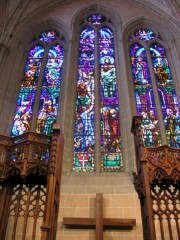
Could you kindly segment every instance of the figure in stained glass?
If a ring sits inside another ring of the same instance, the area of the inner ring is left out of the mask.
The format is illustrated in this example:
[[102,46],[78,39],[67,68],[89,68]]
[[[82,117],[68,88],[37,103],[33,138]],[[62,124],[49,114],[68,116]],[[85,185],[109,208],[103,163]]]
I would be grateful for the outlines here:
[[148,83],[147,78],[147,64],[144,60],[143,62],[143,58],[139,56],[138,58],[137,56],[136,69],[135,75],[136,77],[136,82],[139,83],[146,84]]
[[122,162],[120,128],[119,114],[118,97],[117,86],[116,71],[114,53],[114,44],[113,33],[111,29],[107,27],[104,27],[99,30],[99,50],[100,58],[99,60],[101,68],[100,69],[100,83],[101,117],[101,147],[102,169],[104,171],[117,171],[122,170]]
[[158,91],[161,103],[163,99],[164,104],[162,104],[162,113],[164,120],[164,124],[166,131],[167,142],[169,146],[176,147],[180,148],[180,143],[178,134],[179,122],[175,120],[178,119],[179,115],[179,107],[172,77],[171,72],[165,50],[163,46],[161,44],[157,43],[153,43],[150,47],[150,51],[154,68],[154,72],[156,76],[156,80],[158,87]]
[[162,58],[158,57],[154,62],[154,70],[160,84],[165,84],[166,82],[169,78],[167,71],[167,63],[165,59],[164,58],[164,62]]
[[165,126],[167,130],[167,137],[169,141],[170,141],[172,146],[175,146],[175,131],[176,121],[175,116],[172,109],[167,109],[166,112],[166,116],[164,120]]
[[[88,21],[88,25],[80,32],[79,48],[79,57],[78,74],[77,87],[76,110],[76,114],[74,138],[74,152],[73,171],[94,171],[95,139],[95,134],[94,130],[95,126],[95,104],[97,104],[94,94],[95,81],[100,83],[100,108],[101,117],[100,115],[101,125],[101,159],[102,171],[117,171],[122,170],[121,137],[120,139],[119,115],[118,98],[116,83],[116,72],[114,54],[113,31],[109,28],[104,26],[94,30],[93,25],[100,25],[106,21],[106,18],[100,14],[93,14],[84,19],[83,23]],[[99,48],[98,52],[95,52],[95,42],[97,43]],[[95,65],[95,59],[99,59],[99,66]],[[99,38],[95,41],[95,36]],[[100,74],[96,73],[100,70]],[[101,76],[99,80],[97,76]]]
[[39,63],[39,59],[30,59],[27,63],[26,67],[27,71],[25,72],[24,79],[22,83],[23,86],[35,86],[37,84],[38,78],[38,71],[37,71],[39,67],[40,61]]
[[94,171],[94,36],[94,30],[90,26],[86,26],[81,32],[80,36],[79,45],[79,55],[77,87],[76,110],[75,122],[74,141],[74,152],[73,169],[76,171]]
[[[154,93],[152,87],[151,77],[149,71],[148,63],[146,55],[145,48],[141,46],[141,45],[137,43],[133,43],[130,47],[129,49],[131,60],[131,64],[132,74],[134,86],[136,103],[137,107],[137,113],[143,117],[142,120],[142,124],[144,143],[147,146],[156,146],[160,144],[160,135],[157,116],[156,107],[154,99]],[[149,39],[146,39],[144,34],[143,38],[142,37],[139,39],[143,40],[144,37],[146,41]]]
[[115,79],[116,77],[115,72],[115,68],[113,64],[111,64],[111,62],[110,58],[106,57],[104,61],[104,64],[102,65],[101,72],[101,76],[103,80],[103,88],[104,96],[107,97],[113,97],[115,89]]
[[64,57],[64,51],[63,47],[59,44],[55,44],[49,49],[47,62],[45,70],[42,89],[41,93],[39,110],[37,122],[36,132],[41,133],[48,134],[52,134],[52,126],[55,121],[56,121],[57,117],[58,108],[59,102],[60,88],[62,76],[63,63]]
[[[158,93],[161,106],[165,129],[166,129],[167,145],[174,147],[180,147],[179,128],[179,106],[178,102],[168,61],[164,47],[159,43],[155,41],[156,37],[153,31],[149,29],[138,29],[134,34],[135,38],[144,41],[149,41],[153,40],[153,42],[150,46],[148,45],[151,58],[156,79],[156,88]],[[146,56],[145,49],[141,47],[139,43],[133,43],[130,47],[131,64],[132,68],[132,74],[135,87],[135,92],[137,107],[138,114],[143,116],[142,124],[144,136],[145,145],[150,146],[156,146],[160,144],[160,136],[158,126],[156,103],[152,86],[151,77],[148,70],[148,63]],[[146,74],[140,70],[144,68],[146,69]],[[141,56],[143,60],[142,60],[137,58]],[[144,67],[144,61],[147,66]],[[141,66],[138,64],[143,62]]]
[[[36,45],[31,48],[28,54],[28,58],[26,64],[24,74],[18,99],[14,121],[12,129],[12,136],[17,136],[27,132],[30,130],[34,108],[34,104],[39,105],[39,110],[38,114],[37,121],[36,132],[41,133],[48,134],[52,134],[52,124],[56,121],[57,115],[58,106],[60,90],[60,86],[62,75],[62,71],[64,54],[64,50],[62,46],[56,42],[56,44],[51,46],[48,53],[48,57],[46,66],[45,71],[41,69],[41,65],[44,57],[44,48],[40,45]],[[43,42],[50,43],[55,40],[59,40],[59,35],[55,31],[52,30],[41,33],[38,40]],[[37,88],[42,85],[41,95],[40,98],[40,102],[35,102]],[[39,79],[40,74],[40,70],[44,72],[43,79]]]
[[36,89],[38,81],[40,69],[41,68],[42,58],[44,53],[44,49],[41,45],[38,45],[34,46],[29,50],[28,57],[25,68],[24,73],[24,75],[22,79],[21,87],[17,102],[16,111],[12,128],[12,136],[17,136],[27,132],[30,130],[31,123],[36,93]]

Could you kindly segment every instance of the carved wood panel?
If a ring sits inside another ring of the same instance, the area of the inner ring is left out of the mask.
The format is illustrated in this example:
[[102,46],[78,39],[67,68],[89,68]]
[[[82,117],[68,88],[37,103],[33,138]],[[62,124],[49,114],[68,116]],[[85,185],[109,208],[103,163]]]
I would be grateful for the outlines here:
[[12,196],[10,200],[9,206],[8,217],[8,221],[6,235],[6,240],[25,239],[40,239],[41,233],[40,228],[42,224],[44,214],[46,198],[46,187],[42,185],[38,185],[31,187],[24,185],[16,185],[12,190]]
[[180,239],[180,149],[176,148],[172,148],[165,145],[160,147],[145,147],[142,143],[141,117],[134,117],[133,121],[132,132],[134,133],[135,145],[137,153],[136,158],[137,173],[134,173],[134,185],[137,192],[139,196],[141,203],[141,210],[143,222],[143,234],[145,240],[176,240]]
[[175,184],[173,181],[167,180],[163,180],[160,182],[155,180],[151,186],[152,208],[153,206],[153,217],[156,231],[156,239],[166,239],[173,240],[180,239],[180,215],[179,217],[180,211],[180,187],[178,183]]

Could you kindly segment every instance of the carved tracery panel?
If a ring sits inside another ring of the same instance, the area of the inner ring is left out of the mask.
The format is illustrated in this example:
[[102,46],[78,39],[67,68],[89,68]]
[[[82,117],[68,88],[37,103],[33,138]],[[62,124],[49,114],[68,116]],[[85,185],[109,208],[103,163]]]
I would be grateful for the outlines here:
[[46,187],[42,185],[37,185],[32,187],[32,188],[25,185],[16,185],[12,190],[13,193],[10,202],[9,210],[8,215],[8,224],[6,232],[6,239],[12,240],[17,239],[33,239],[35,240],[40,239],[41,233],[39,227],[42,225],[45,205],[46,197]]
[[157,240],[158,239],[179,239],[180,235],[179,236],[180,231],[179,220],[178,221],[180,210],[180,190],[179,192],[180,186],[179,186],[172,181],[169,181],[165,180],[167,181],[158,182],[154,182],[151,186],[151,193],[153,206],[153,215],[155,227],[156,231],[155,231]]

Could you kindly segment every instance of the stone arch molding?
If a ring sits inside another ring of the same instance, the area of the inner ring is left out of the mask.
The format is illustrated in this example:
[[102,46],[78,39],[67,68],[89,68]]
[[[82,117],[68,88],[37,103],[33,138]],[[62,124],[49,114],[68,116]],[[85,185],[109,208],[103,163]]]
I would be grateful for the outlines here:
[[[107,8],[106,6],[98,4],[90,4],[82,8],[78,11],[76,13],[73,17],[71,23],[70,30],[71,28],[71,37],[70,35],[71,41],[71,48],[70,55],[72,56],[71,59],[71,63],[73,60],[73,63],[71,69],[71,78],[70,76],[71,87],[75,89],[76,83],[75,81],[76,77],[76,70],[77,70],[75,66],[77,66],[78,52],[73,50],[78,48],[79,31],[81,24],[81,22],[84,17],[93,13],[100,13],[106,16],[107,17],[109,17],[112,22],[112,26],[114,27],[113,31],[116,32],[118,28],[121,31],[122,22],[118,13],[113,10],[115,9]],[[75,91],[73,91],[71,96],[75,99]]]
[[98,4],[95,4],[87,6],[85,8],[81,8],[74,16],[72,19],[71,28],[75,28],[81,25],[80,24],[80,23],[84,16],[88,15],[92,13],[101,13],[105,15],[105,16],[110,18],[112,22],[112,25],[122,25],[122,22],[118,13],[114,11],[114,9],[106,7],[106,6]]
[[158,37],[158,33],[160,35],[164,42],[173,41],[174,37],[173,35],[176,31],[174,27],[170,24],[168,24],[164,22],[163,23],[161,22],[157,19],[152,19],[154,20],[145,17],[142,17],[134,19],[124,26],[123,31],[123,39],[125,44],[125,46],[128,41],[128,38],[132,31],[136,30],[136,29],[144,27],[152,29]]
[[[39,22],[39,24],[35,24],[31,26],[24,26],[22,30],[17,33],[16,39],[20,41],[24,46],[27,46],[33,38],[34,37],[42,32],[47,30],[52,29],[62,34],[63,34],[64,38],[65,38],[66,42],[68,41],[69,37],[67,30],[67,26],[66,26],[61,22],[54,18],[50,18],[43,21]],[[31,29],[31,31],[28,30]]]
[[[7,127],[8,125],[7,130],[3,130],[6,134],[10,135],[11,128],[12,122],[14,115],[15,106],[17,102],[17,95],[18,97],[21,82],[21,78],[24,67],[27,57],[27,53],[30,48],[30,47],[36,42],[32,43],[33,38],[38,35],[47,30],[54,29],[52,30],[56,31],[64,36],[65,42],[64,47],[66,54],[68,51],[67,44],[69,37],[66,26],[61,22],[53,18],[49,18],[44,21],[39,22],[39,24],[30,26],[28,25],[24,25],[23,29],[19,30],[15,35],[15,37],[12,42],[10,49],[16,49],[15,54],[11,50],[9,57],[14,70],[7,73],[10,74],[5,77],[8,79],[8,84],[6,94],[3,101],[4,101],[2,111],[1,113],[3,118],[3,112],[8,111],[8,118]],[[8,110],[6,106],[8,101],[8,95],[11,91],[13,98],[13,103],[9,108]],[[64,91],[63,90],[64,85],[62,83],[62,89],[60,90]],[[9,59],[5,59],[6,62]],[[64,80],[65,76],[63,76]],[[63,71],[66,72],[66,70]],[[59,97],[62,98],[62,96]]]
[[[163,47],[164,45],[169,61],[171,65],[171,70],[174,77],[173,78],[177,80],[177,90],[178,88],[178,76],[179,68],[174,69],[174,63],[178,63],[179,65],[179,58],[175,58],[176,54],[180,51],[178,45],[176,44],[178,39],[180,38],[180,33],[179,29],[175,28],[178,26],[172,24],[167,18],[166,20],[168,21],[163,22],[158,19],[152,19],[145,17],[141,17],[133,20],[128,23],[123,29],[122,37],[124,46],[126,50],[126,54],[127,53],[128,45],[128,39],[132,32],[138,29],[139,28],[148,28],[154,31],[157,37],[155,41],[159,42]],[[129,64],[127,61],[127,57],[125,57],[127,66]],[[179,97],[179,93],[177,92],[177,93]]]

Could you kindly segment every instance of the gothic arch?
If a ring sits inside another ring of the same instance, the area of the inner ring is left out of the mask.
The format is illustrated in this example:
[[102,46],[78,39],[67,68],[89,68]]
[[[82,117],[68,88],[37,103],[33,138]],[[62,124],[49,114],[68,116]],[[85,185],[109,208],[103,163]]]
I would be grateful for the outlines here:
[[[3,112],[9,110],[9,122],[7,122],[7,128],[5,134],[9,135],[11,130],[12,121],[14,113],[14,110],[21,83],[20,79],[21,79],[23,73],[24,67],[27,57],[27,53],[31,46],[38,42],[37,40],[32,43],[33,39],[37,39],[38,35],[44,31],[53,30],[60,34],[64,38],[66,43],[68,42],[68,34],[65,26],[61,23],[56,20],[51,18],[38,24],[39,25],[26,26],[20,31],[17,34],[16,33],[11,45],[11,49],[18,49],[12,57],[11,52],[6,61],[7,62],[9,61],[12,66],[13,70],[14,71],[10,72],[6,95],[4,98],[4,102],[3,106],[6,106],[2,108],[2,112],[1,113],[3,118]],[[11,109],[7,108],[7,103],[9,100],[9,95],[11,95],[12,101],[14,104],[11,105]],[[66,56],[68,51],[67,45],[68,44],[62,43],[65,51]],[[67,72],[66,67],[66,59],[65,57],[64,68],[63,73]],[[64,99],[61,95],[62,109],[64,104],[63,98]],[[58,113],[58,123],[60,119],[59,115],[60,117],[62,110],[60,110],[60,114]],[[66,77],[64,73],[62,82],[65,82]],[[62,89],[64,88],[64,84],[62,84]],[[41,42],[41,45],[46,45]],[[28,30],[31,29],[31,31]]]
[[105,16],[110,18],[112,22],[113,25],[115,26],[120,24],[120,25],[122,24],[121,21],[120,17],[118,13],[111,9],[108,9],[107,6],[105,6],[101,4],[89,4],[89,6],[85,6],[87,7],[81,9],[73,16],[72,20],[72,24],[73,28],[75,28],[80,25],[80,23],[84,16],[91,15],[89,14],[96,13],[103,13]]
[[128,37],[131,32],[136,30],[136,29],[144,27],[152,29],[156,34],[160,34],[160,36],[159,37],[163,39],[165,43],[166,41],[167,43],[167,38],[169,41],[173,41],[174,37],[173,35],[176,34],[177,28],[176,26],[172,25],[172,23],[166,23],[161,21],[157,18],[154,18],[153,20],[147,17],[141,16],[143,17],[139,17],[132,20],[125,25],[123,31],[123,40],[125,44],[128,40]]
[[[155,19],[153,20],[146,17],[141,17],[132,20],[124,27],[123,34],[123,38],[122,36],[124,47],[125,45],[126,52],[125,57],[127,69],[128,73],[130,71],[129,66],[129,60],[127,52],[128,50],[128,39],[131,34],[139,28],[148,28],[153,30],[155,34],[158,39],[156,41],[158,42],[165,48],[167,56],[169,60],[169,62],[173,76],[176,88],[178,89],[180,85],[180,82],[178,78],[179,72],[178,68],[173,67],[175,62],[176,63],[180,66],[180,62],[179,58],[176,58],[176,54],[178,50],[179,52],[180,50],[178,46],[174,41],[176,33],[178,36],[180,32],[176,30],[176,26],[174,26],[170,23],[164,23],[159,21],[159,19]],[[142,41],[141,44],[147,49],[147,45],[146,47]],[[180,100],[180,95],[177,91],[177,95],[178,95]],[[135,110],[133,105],[133,111],[135,115]],[[131,95],[132,94],[132,90],[130,86]]]
[[[164,49],[165,53],[165,58],[167,58],[170,75],[168,79],[172,79],[173,85],[171,94],[176,95],[176,99],[180,98],[178,87],[178,79],[174,67],[175,60],[173,59],[173,55],[171,51],[174,47],[172,43],[173,37],[173,32],[168,29],[171,26],[167,26],[167,30],[164,26],[156,24],[155,19],[153,22],[144,18],[140,18],[127,27],[123,33],[124,44],[126,47],[126,52],[127,70],[130,77],[128,78],[131,79],[135,77],[130,73],[132,71],[131,67],[135,64],[131,66],[129,55],[129,47],[137,44],[137,48],[141,46],[147,54],[145,52],[145,56],[148,65],[146,66],[149,76],[153,83],[147,82],[152,86],[155,96],[157,102],[156,103],[157,110],[154,110],[161,114],[157,114],[162,141],[162,144],[170,144],[168,134],[169,134],[165,122],[165,118],[169,119],[168,118],[169,113],[167,108],[167,114],[166,112],[164,104],[161,106],[162,97],[161,92],[161,87],[157,81],[157,72],[155,75],[155,64],[153,67],[152,59],[152,52],[156,50],[151,47],[155,44],[160,46]],[[148,41],[139,39],[137,39],[133,34],[140,29],[148,29],[152,30],[154,35],[153,38]],[[136,114],[136,111],[142,111],[142,115],[145,110],[138,110],[138,100],[136,96],[134,96],[134,100],[132,100],[133,110],[134,114]],[[133,86],[129,83],[130,90],[131,92],[131,96],[133,96],[134,91],[142,91],[139,87],[135,87],[135,81]],[[143,101],[143,105],[148,105],[148,96],[145,104],[143,99],[140,100]],[[170,108],[168,101],[170,100],[166,100],[166,107]],[[149,92],[147,85],[147,89],[140,87],[145,91]],[[176,100],[177,106],[174,99],[174,103],[178,108],[178,100]],[[154,53],[154,56],[158,57],[157,53]],[[175,115],[178,111],[173,110]],[[138,58],[133,60],[138,62]],[[164,132],[167,132],[165,137]],[[137,102],[135,108],[135,102]],[[172,137],[173,139],[177,137]],[[141,65],[142,68],[142,62]],[[168,95],[168,93],[165,94]],[[172,144],[176,143],[171,143]]]
[[[86,16],[87,16],[93,13],[97,13],[102,14],[111,20],[112,24],[111,29],[115,30],[114,31],[114,37],[116,57],[117,58],[116,65],[119,66],[119,56],[118,52],[119,46],[119,35],[121,36],[120,31],[121,33],[121,21],[119,15],[113,12],[113,16],[108,10],[108,9],[103,6],[97,5],[93,5],[89,7],[84,9],[77,12],[72,21],[72,26],[71,24],[72,32],[72,45],[71,49],[72,54],[70,66],[70,71],[69,84],[70,84],[68,92],[69,96],[68,99],[71,99],[69,105],[71,110],[69,110],[69,106],[66,112],[66,116],[69,116],[69,111],[70,113],[75,112],[75,107],[74,103],[76,98],[76,91],[77,71],[78,48],[78,44],[79,32],[80,24],[85,15]],[[73,136],[74,132],[74,117],[73,115],[73,119],[71,115],[71,118],[68,117],[68,118],[66,122],[69,127],[65,130],[66,134],[64,135]],[[66,159],[69,159],[69,163],[66,163],[66,166],[69,172],[72,168],[72,163],[70,162],[72,158],[72,152],[68,151],[67,153],[66,150],[64,154]],[[118,91],[122,91],[122,90],[119,85],[120,85],[120,71],[117,66]],[[68,144],[72,146],[73,144],[73,139],[71,139]],[[122,111],[122,103],[118,103],[121,105],[120,111]],[[121,98],[122,100],[122,95]],[[66,141],[65,144],[66,146]]]

